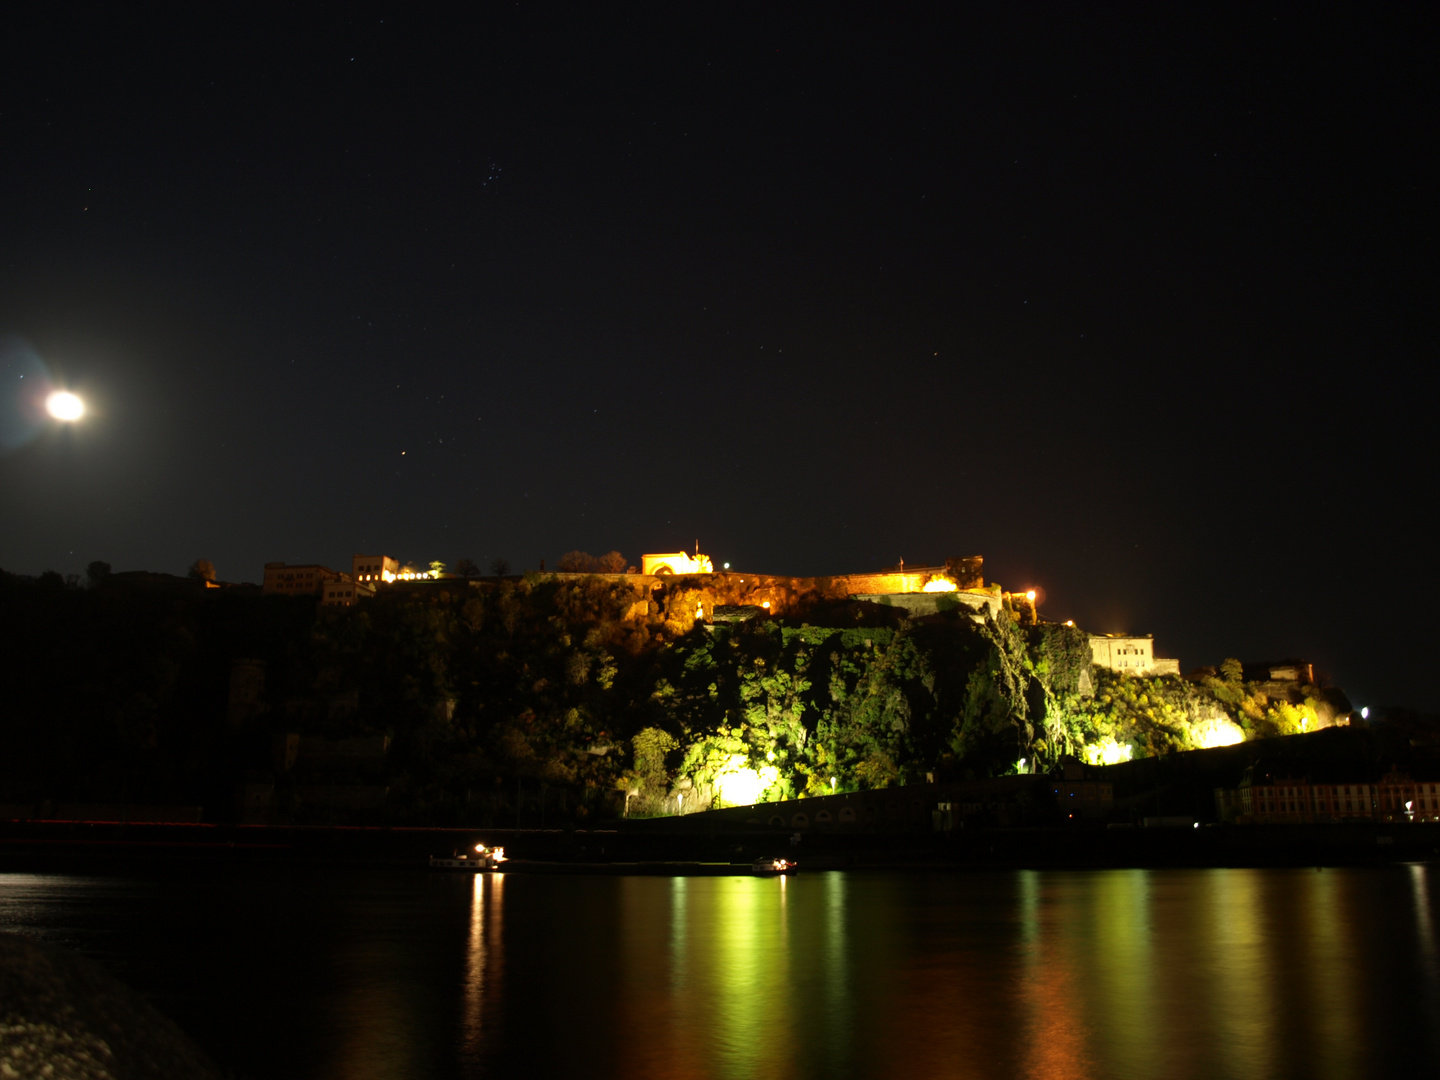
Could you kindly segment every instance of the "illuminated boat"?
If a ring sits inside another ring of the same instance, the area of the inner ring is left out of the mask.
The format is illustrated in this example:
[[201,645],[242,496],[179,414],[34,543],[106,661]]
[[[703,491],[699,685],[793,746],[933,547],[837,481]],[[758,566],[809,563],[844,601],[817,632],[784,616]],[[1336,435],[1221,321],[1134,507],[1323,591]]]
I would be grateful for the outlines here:
[[752,864],[753,873],[757,876],[786,876],[795,874],[797,870],[797,864],[793,861],[784,858],[774,857],[761,857]]
[[473,853],[454,854],[450,857],[430,857],[429,863],[430,869],[453,870],[471,872],[496,871],[506,860],[503,847],[488,847],[482,844],[476,844]]

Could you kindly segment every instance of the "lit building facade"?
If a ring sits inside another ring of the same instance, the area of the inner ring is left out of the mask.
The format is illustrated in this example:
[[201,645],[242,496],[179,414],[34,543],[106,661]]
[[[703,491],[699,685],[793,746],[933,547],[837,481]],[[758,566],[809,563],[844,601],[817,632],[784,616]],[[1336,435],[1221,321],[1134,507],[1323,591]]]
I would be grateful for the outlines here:
[[1248,774],[1237,789],[1215,789],[1217,810],[1222,821],[1259,824],[1288,824],[1341,822],[1351,820],[1390,822],[1440,822],[1440,783],[1414,781],[1406,774],[1395,770],[1384,775],[1378,783],[1313,783],[1308,779],[1279,778],[1256,783]]
[[288,565],[283,562],[265,563],[262,590],[262,595],[321,595],[326,581],[345,580],[346,574],[316,564]]
[[350,607],[359,599],[374,596],[374,587],[366,582],[356,582],[342,575],[335,579],[329,579],[324,582],[321,594],[321,606],[332,607]]
[[352,556],[352,577],[355,582],[371,584],[394,581],[399,573],[400,565],[396,559],[382,555],[357,555]]
[[1180,675],[1179,661],[1175,659],[1161,659],[1154,656],[1153,635],[1131,636],[1115,634],[1097,635],[1091,634],[1090,639],[1093,665],[1132,675],[1143,676]]
[[683,552],[643,554],[641,573],[647,575],[654,575],[712,573],[713,567],[710,557],[698,553],[692,557]]

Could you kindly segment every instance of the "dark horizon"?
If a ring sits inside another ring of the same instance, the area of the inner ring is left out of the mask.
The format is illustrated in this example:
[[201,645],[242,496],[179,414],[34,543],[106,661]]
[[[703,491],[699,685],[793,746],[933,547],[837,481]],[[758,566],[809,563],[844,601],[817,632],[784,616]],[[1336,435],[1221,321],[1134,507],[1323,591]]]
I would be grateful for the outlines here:
[[226,581],[258,581],[267,560],[346,567],[353,552],[534,568],[572,549],[626,554],[693,548],[755,572],[817,576],[981,554],[989,581],[1045,589],[1044,615],[1095,630],[1147,633],[1186,670],[1225,659],[1307,658],[1362,705],[1440,706],[1428,669],[1437,570],[1423,542],[1424,486],[1436,463],[1427,417],[1434,324],[1433,92],[1434,17],[1419,10],[969,8],[941,17],[844,7],[818,14],[543,7],[428,15],[374,5],[274,17],[258,14],[8,11],[0,129],[11,165],[0,180],[0,322],[7,389],[35,370],[85,396],[92,414],[65,429],[0,412],[0,569],[81,573],[88,562],[176,573],[206,557]]

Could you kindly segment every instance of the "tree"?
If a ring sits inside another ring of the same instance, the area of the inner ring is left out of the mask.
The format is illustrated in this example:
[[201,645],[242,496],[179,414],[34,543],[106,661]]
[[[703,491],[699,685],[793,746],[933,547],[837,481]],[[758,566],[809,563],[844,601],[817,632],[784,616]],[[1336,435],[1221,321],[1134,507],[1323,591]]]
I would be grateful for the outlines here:
[[431,575],[438,578],[445,572],[446,566],[442,561],[434,560],[428,564],[429,571]]
[[96,587],[104,583],[112,573],[112,567],[108,562],[98,560],[90,562],[86,569],[86,575],[89,583],[92,587]]
[[562,572],[573,573],[625,573],[627,564],[625,557],[619,552],[613,550],[602,556],[592,556],[586,552],[577,550],[568,552],[557,561],[557,569]]
[[491,573],[495,576],[500,577],[509,576],[511,569],[509,560],[502,556],[497,556],[491,561],[490,566]]
[[[679,746],[674,737],[662,729],[651,727],[640,730],[632,739],[634,767],[619,779],[618,788],[626,793],[626,817],[636,810],[644,817],[665,812],[670,776],[666,761],[667,755]],[[630,800],[637,797],[639,805],[631,809]]]
[[565,553],[556,563],[557,570],[568,573],[586,573],[591,571],[592,557],[586,552],[576,550]]
[[191,579],[199,581],[212,582],[216,581],[216,573],[213,563],[206,559],[197,559],[189,569],[188,574]]
[[613,550],[607,554],[593,559],[592,566],[593,572],[618,574],[626,572],[627,562],[624,556],[619,551]]
[[479,574],[479,568],[475,562],[468,558],[461,558],[455,565],[455,572],[464,578],[468,579]]

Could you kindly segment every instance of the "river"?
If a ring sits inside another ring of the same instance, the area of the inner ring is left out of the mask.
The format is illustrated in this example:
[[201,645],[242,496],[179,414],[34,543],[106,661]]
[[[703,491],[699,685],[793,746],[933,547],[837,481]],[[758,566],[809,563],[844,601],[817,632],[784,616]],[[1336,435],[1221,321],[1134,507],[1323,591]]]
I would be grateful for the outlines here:
[[156,875],[0,874],[0,930],[34,935],[95,958],[171,1016],[225,1067],[254,1078],[415,1078],[565,1076],[594,1078],[983,1077],[1354,1077],[1440,1075],[1440,866],[1412,865],[1367,869],[1026,871],[921,874],[828,872],[785,878],[501,875],[470,876],[292,867]]

